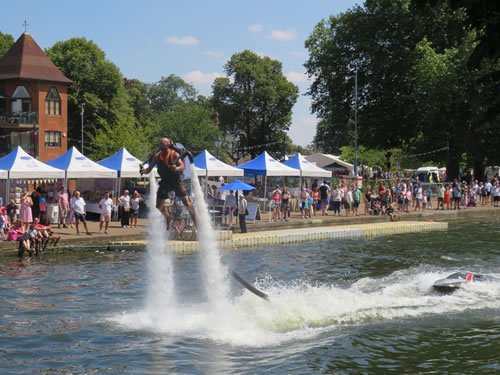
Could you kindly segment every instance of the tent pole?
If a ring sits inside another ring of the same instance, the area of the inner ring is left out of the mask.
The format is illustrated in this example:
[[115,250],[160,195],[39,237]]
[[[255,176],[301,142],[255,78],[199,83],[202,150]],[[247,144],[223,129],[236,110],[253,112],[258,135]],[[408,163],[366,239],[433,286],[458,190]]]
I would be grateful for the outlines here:
[[10,169],[8,172],[8,176],[6,184],[6,190],[5,205],[7,205],[10,200]]

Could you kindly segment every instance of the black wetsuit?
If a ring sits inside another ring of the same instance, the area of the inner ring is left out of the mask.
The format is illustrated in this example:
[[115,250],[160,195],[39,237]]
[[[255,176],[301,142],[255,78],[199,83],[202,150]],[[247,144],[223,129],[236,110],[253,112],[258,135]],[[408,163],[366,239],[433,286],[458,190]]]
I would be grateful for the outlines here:
[[165,157],[161,152],[157,154],[157,164],[158,172],[161,178],[161,180],[157,194],[157,199],[167,199],[170,191],[174,191],[177,197],[181,198],[187,195],[185,187],[183,183],[183,173],[175,171],[172,167],[178,159],[179,154],[173,150],[169,148]]

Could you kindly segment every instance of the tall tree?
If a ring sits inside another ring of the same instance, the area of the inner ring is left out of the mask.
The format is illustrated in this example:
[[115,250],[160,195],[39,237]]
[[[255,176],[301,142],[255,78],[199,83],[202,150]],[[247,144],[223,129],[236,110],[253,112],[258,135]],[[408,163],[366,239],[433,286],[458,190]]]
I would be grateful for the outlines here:
[[154,113],[162,113],[170,111],[177,105],[188,100],[192,100],[196,98],[197,92],[195,88],[181,78],[173,74],[172,74],[167,77],[162,77],[161,80],[155,83],[150,86],[147,94],[151,104],[152,109]]
[[14,38],[9,34],[5,34],[1,32],[0,33],[0,58],[11,48],[14,43]]
[[[64,74],[73,81],[68,93],[68,131],[71,145],[80,146],[81,130],[81,104],[84,103],[84,131],[87,139],[91,139],[92,144],[83,144],[96,157],[110,156],[106,153],[112,153],[124,146],[131,150],[140,150],[148,147],[143,138],[144,130],[136,121],[131,103],[131,98],[125,89],[122,75],[117,66],[105,58],[105,54],[95,43],[84,38],[73,38],[66,41],[57,42],[53,47],[46,50],[47,55]],[[122,141],[118,141],[121,134]],[[116,142],[112,138],[116,136]]]
[[250,51],[246,50],[242,52],[234,54],[224,68],[227,78],[217,78],[212,86],[213,92],[212,104],[214,109],[218,112],[221,130],[237,139],[236,148],[240,150],[246,149],[253,158],[265,150],[282,154],[282,142],[284,138],[284,132],[290,128],[292,109],[298,97],[298,87],[287,80],[282,71],[282,63],[267,57],[261,57]]

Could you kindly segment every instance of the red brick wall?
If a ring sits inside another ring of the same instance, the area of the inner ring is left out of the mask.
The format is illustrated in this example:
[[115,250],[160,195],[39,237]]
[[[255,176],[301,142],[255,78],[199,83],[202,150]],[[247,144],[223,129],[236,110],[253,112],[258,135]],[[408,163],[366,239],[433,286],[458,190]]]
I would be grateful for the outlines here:
[[[6,80],[0,82],[0,91],[9,96],[13,94],[16,87],[21,85],[25,87],[32,98],[32,111],[38,113],[38,159],[43,162],[48,161],[63,154],[67,151],[67,120],[68,116],[67,109],[67,85],[53,82],[38,81],[30,80]],[[50,87],[55,87],[59,94],[61,101],[61,115],[45,115],[45,98]],[[45,131],[57,131],[61,132],[61,147],[45,147]],[[22,130],[31,130],[24,127]],[[5,109],[10,112],[10,107]]]

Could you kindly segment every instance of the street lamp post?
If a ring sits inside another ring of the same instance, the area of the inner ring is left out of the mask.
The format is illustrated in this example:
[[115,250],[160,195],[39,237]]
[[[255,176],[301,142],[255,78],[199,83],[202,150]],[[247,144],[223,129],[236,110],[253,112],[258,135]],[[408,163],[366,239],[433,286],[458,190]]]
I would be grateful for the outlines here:
[[84,154],[84,142],[83,144],[84,138],[84,131],[83,133],[84,125],[84,114],[85,102],[81,103],[81,140],[81,153]]
[[219,136],[217,136],[216,140],[214,142],[217,149],[217,156],[216,156],[218,159],[219,155],[219,150],[222,145],[222,143],[225,141]]
[[357,122],[358,100],[358,67],[356,64],[355,71],[355,102],[354,115],[355,119],[354,123],[355,127],[354,146],[355,148],[354,167],[354,177],[358,177],[358,170],[357,149],[358,136],[357,127]]

